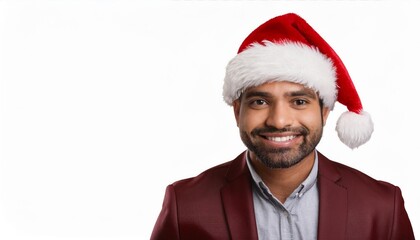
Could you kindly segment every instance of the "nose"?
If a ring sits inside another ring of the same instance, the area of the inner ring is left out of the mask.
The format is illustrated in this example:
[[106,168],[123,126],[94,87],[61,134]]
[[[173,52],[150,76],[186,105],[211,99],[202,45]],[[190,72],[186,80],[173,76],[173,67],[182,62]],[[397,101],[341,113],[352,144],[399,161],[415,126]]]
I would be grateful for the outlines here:
[[292,126],[293,122],[293,112],[291,108],[287,104],[283,103],[276,103],[270,107],[268,115],[266,121],[266,125],[270,127],[273,127],[279,129]]

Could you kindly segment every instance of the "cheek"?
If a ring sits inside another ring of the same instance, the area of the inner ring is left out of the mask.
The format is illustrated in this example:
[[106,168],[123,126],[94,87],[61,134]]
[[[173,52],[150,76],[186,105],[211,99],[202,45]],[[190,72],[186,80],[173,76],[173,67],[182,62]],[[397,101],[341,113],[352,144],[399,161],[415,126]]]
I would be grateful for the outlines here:
[[243,131],[249,132],[258,127],[260,127],[264,126],[265,118],[263,111],[244,110],[243,112],[242,110],[239,116],[238,127]]
[[318,109],[317,111],[314,110],[312,111],[304,114],[300,114],[299,118],[301,123],[309,128],[319,128],[321,125],[321,127],[324,125],[322,119],[321,113]]

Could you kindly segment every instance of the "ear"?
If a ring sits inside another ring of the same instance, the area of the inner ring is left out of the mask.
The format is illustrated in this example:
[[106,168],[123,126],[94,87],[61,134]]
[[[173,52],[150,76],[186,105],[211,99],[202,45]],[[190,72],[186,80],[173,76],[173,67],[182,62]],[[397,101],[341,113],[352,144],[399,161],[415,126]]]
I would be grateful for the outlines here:
[[233,103],[233,107],[235,118],[235,119],[238,127],[239,121],[240,107],[241,103],[239,99],[235,100]]
[[324,127],[326,124],[326,122],[330,112],[330,109],[327,107],[323,107],[321,111],[322,111],[321,115],[322,113],[323,125]]

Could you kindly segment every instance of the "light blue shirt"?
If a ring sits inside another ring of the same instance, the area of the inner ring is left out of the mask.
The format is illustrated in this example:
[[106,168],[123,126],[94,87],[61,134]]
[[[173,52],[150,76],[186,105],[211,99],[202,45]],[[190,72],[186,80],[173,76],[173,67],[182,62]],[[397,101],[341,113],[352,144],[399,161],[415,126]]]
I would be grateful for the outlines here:
[[286,200],[283,204],[275,197],[264,183],[261,178],[256,172],[251,163],[247,152],[247,164],[253,179],[253,197],[256,222],[258,233],[258,239],[263,240],[313,240],[317,239],[319,196],[317,184],[318,164],[318,156],[315,150],[315,160],[314,165],[309,175],[291,195]]

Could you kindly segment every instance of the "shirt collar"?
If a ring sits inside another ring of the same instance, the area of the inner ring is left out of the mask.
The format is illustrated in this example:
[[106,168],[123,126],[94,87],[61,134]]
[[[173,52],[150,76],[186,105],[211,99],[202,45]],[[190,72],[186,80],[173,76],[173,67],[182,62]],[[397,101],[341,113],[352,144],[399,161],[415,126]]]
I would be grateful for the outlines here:
[[[303,196],[308,190],[312,188],[313,185],[315,185],[317,179],[318,171],[318,154],[316,150],[315,151],[315,157],[314,164],[310,173],[306,179],[297,187],[289,197],[290,198],[299,198]],[[250,161],[249,155],[249,151],[247,151],[246,156],[247,165],[251,174],[253,180],[258,189],[267,197],[269,197],[265,195],[269,194],[272,198],[272,195],[270,191],[261,178],[255,170]]]

